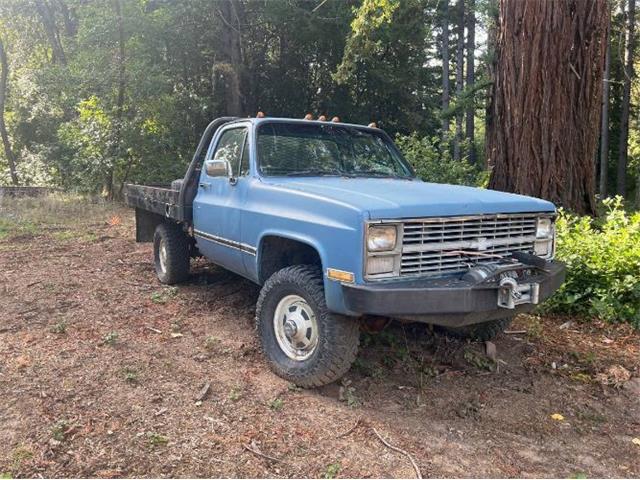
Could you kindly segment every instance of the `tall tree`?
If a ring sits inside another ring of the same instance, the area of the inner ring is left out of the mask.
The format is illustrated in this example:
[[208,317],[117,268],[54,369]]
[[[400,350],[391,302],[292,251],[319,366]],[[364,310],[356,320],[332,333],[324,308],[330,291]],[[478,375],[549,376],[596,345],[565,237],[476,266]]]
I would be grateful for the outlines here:
[[634,73],[635,26],[635,12],[636,0],[628,0],[625,57],[625,65],[624,70],[622,108],[620,126],[619,146],[617,170],[617,194],[624,196],[626,193],[626,180],[628,156],[629,122],[631,90],[631,86]]
[[602,107],[601,116],[600,147],[600,166],[599,193],[602,198],[606,197],[607,193],[608,173],[609,141],[609,104],[610,80],[611,48],[609,39],[610,35],[610,30],[607,36],[607,43],[604,74],[603,81]]
[[463,111],[460,105],[464,88],[464,41],[465,15],[464,0],[457,0],[456,11],[456,35],[457,39],[456,48],[456,101],[457,105],[455,119],[456,126],[454,144],[454,160],[459,161],[461,158],[461,145],[462,139]]
[[475,104],[473,92],[475,84],[475,25],[476,21],[475,14],[475,0],[468,0],[468,4],[466,16],[467,34],[467,41],[466,50],[467,54],[466,65],[466,88],[469,93],[469,97],[467,103],[465,125],[465,137],[469,148],[468,155],[468,159],[471,164],[475,165],[477,160],[476,156],[475,137]]
[[58,29],[56,25],[53,8],[46,0],[35,0],[35,5],[39,15],[52,51],[52,59],[53,63],[59,63],[64,65],[67,63],[66,56],[63,48]]
[[0,66],[1,70],[0,75],[0,134],[1,135],[5,153],[8,162],[11,178],[14,185],[18,185],[19,181],[16,170],[17,159],[12,149],[5,122],[5,108],[8,84],[8,78],[9,70],[7,57],[2,38],[0,38]]
[[487,137],[487,157],[492,168],[489,188],[543,197],[579,213],[595,213],[595,166],[593,161],[597,147],[608,16],[607,2],[596,0],[501,0],[496,51],[496,68]]
[[443,133],[445,140],[448,135],[450,126],[448,110],[449,110],[450,95],[449,72],[449,66],[450,62],[449,53],[449,0],[443,0],[442,15],[441,49],[442,61],[442,114],[443,112],[442,127]]
[[219,3],[219,15],[222,22],[222,35],[221,42],[222,50],[221,55],[223,62],[215,64],[217,65],[213,68],[217,69],[219,77],[224,79],[225,83],[225,90],[224,94],[225,102],[225,113],[228,115],[238,116],[242,114],[242,99],[240,79],[241,53],[241,23],[240,19],[241,15],[240,10],[243,5],[239,2],[231,0],[224,0]]

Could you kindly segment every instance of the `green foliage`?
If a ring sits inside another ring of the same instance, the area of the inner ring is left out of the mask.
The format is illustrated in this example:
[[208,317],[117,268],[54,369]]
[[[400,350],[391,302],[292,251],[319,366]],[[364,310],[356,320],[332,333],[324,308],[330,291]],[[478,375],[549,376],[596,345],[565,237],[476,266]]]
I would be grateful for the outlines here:
[[327,466],[325,470],[324,477],[326,479],[332,479],[336,478],[339,473],[341,469],[341,463],[338,461],[328,465]]
[[630,214],[625,211],[620,197],[603,201],[607,214],[600,220],[595,220],[588,216],[580,217],[561,211],[556,223],[557,235],[557,258],[567,264],[567,280],[561,288],[546,304],[546,308],[559,312],[595,316],[609,321],[630,323],[636,327],[640,327],[640,212]]
[[411,164],[420,178],[426,181],[438,183],[456,184],[478,186],[488,176],[465,160],[456,161],[451,158],[448,146],[438,148],[441,142],[439,138],[421,137],[414,133],[406,136],[398,135],[395,142],[406,158]]

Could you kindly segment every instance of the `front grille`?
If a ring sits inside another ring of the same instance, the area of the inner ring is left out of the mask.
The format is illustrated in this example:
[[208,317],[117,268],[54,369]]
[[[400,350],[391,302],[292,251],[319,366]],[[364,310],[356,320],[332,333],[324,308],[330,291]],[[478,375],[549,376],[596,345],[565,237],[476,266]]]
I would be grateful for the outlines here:
[[492,215],[419,219],[406,221],[404,227],[400,275],[440,275],[462,272],[475,265],[496,262],[502,256],[508,256],[516,250],[533,254],[538,214],[500,214]]

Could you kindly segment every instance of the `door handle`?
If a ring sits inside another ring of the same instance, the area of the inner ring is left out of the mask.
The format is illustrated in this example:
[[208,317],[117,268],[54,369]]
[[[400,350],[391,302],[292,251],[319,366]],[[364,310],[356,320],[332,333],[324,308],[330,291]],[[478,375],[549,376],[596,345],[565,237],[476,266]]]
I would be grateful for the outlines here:
[[200,182],[199,185],[199,187],[205,189],[209,188],[211,184],[208,182]]

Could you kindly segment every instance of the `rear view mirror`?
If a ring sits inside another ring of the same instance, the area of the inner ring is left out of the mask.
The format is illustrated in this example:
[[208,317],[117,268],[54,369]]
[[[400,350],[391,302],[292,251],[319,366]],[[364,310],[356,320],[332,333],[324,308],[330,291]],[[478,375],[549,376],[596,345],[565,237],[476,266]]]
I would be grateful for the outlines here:
[[205,169],[208,176],[213,177],[229,177],[231,173],[231,170],[229,162],[225,160],[211,160],[205,162]]

